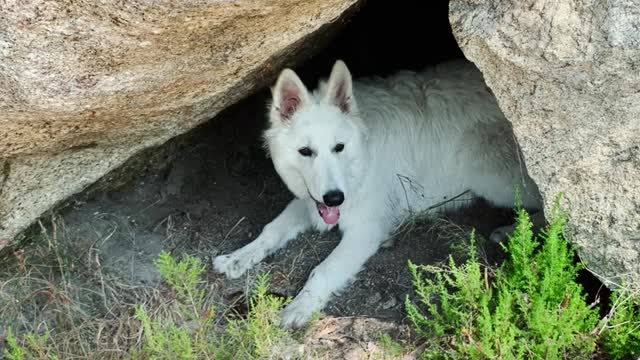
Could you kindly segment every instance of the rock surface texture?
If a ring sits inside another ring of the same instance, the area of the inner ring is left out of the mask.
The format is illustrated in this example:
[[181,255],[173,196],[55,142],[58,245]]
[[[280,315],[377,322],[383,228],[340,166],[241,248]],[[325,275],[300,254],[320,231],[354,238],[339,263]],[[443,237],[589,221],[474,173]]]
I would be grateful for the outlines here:
[[10,243],[17,234],[54,205],[85,188],[141,150],[157,145],[196,126],[256,89],[268,84],[283,66],[310,55],[322,42],[359,4],[359,0],[287,0],[221,1],[211,0],[80,2],[76,1],[8,0],[0,6],[0,162],[0,248]]
[[540,187],[548,214],[558,193],[564,193],[565,207],[570,213],[569,239],[578,246],[580,256],[601,278],[618,283],[624,281],[627,285],[640,286],[640,0],[598,1],[555,1],[533,0],[510,1],[488,0],[452,0],[450,4],[450,20],[454,33],[465,55],[479,67],[505,114],[512,122],[530,174]]

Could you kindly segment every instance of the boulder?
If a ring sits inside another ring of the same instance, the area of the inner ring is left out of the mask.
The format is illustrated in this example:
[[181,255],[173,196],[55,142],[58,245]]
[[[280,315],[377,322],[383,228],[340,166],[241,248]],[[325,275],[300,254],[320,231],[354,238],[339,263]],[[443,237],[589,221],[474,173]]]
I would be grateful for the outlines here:
[[518,1],[483,0],[451,0],[450,5],[450,20],[454,34],[465,55],[479,67],[505,115],[513,124],[515,135],[522,149],[524,162],[544,197],[547,215],[558,193],[564,193],[564,206],[571,216],[567,234],[591,270],[612,286],[623,282],[634,287],[640,286],[640,30],[640,0],[601,1],[597,0],[567,1],[524,0]]
[[157,146],[211,118],[224,108],[271,82],[281,68],[313,54],[359,5],[359,0],[271,0],[237,1],[206,0],[81,2],[70,0],[7,0],[0,7],[0,150],[0,248],[9,244],[16,235],[44,213],[71,195],[79,192],[142,150]]

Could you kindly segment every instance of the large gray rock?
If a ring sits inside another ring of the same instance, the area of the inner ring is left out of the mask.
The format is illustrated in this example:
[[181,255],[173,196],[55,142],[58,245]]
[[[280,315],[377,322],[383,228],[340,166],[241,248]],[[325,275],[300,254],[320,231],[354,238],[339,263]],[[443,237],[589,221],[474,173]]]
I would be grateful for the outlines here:
[[7,244],[22,230],[54,205],[91,184],[141,150],[157,145],[194,127],[236,101],[269,82],[283,64],[311,54],[325,36],[335,28],[358,6],[359,0],[282,0],[230,1],[208,0],[79,2],[71,0],[7,0],[0,7],[0,249]]
[[568,235],[590,268],[606,280],[640,287],[640,0],[602,0],[570,1],[521,0],[515,1],[487,0],[452,0],[450,4],[450,21],[455,35],[466,56],[479,67],[508,119],[512,121],[515,134],[522,148],[527,169],[539,186],[549,210],[556,195],[562,192],[571,217]]

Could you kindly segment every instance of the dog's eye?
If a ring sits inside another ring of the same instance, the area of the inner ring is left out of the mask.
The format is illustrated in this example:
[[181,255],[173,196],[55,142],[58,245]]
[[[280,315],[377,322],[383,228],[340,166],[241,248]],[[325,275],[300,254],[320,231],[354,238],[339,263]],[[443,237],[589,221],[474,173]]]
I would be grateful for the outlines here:
[[334,148],[334,152],[338,153],[343,151],[344,147],[344,144],[342,143],[338,143]]
[[312,155],[313,153],[313,152],[310,148],[306,147],[302,147],[304,148],[301,148],[297,151],[303,156],[308,157]]

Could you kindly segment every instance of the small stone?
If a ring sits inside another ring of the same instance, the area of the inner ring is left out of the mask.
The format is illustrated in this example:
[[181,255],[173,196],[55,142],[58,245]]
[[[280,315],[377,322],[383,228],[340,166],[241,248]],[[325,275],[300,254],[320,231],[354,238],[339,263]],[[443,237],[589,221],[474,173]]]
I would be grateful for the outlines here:
[[381,306],[383,310],[387,310],[393,308],[397,305],[397,301],[395,297],[391,297],[381,305]]
[[296,359],[301,358],[304,354],[305,350],[303,344],[290,344],[281,349],[279,358],[285,360]]
[[382,299],[382,295],[378,292],[375,293],[367,298],[366,302],[368,305],[372,305],[377,303]]

